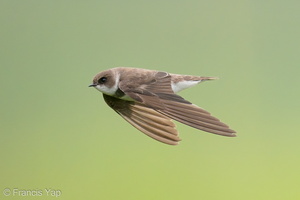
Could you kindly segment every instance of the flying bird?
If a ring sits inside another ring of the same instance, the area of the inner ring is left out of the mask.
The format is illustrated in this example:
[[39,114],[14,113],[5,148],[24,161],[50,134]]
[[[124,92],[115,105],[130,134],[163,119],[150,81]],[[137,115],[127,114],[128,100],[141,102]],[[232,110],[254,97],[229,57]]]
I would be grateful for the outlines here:
[[93,87],[102,92],[105,102],[129,123],[145,134],[158,141],[171,145],[177,145],[180,140],[175,125],[172,120],[174,120],[203,131],[225,136],[234,137],[236,132],[230,128],[225,124],[205,110],[195,105],[176,94],[182,90],[196,85],[204,81],[218,79],[214,77],[208,77],[196,76],[173,74],[161,71],[150,70],[137,68],[119,67],[99,72],[93,79],[93,83],[88,87]]

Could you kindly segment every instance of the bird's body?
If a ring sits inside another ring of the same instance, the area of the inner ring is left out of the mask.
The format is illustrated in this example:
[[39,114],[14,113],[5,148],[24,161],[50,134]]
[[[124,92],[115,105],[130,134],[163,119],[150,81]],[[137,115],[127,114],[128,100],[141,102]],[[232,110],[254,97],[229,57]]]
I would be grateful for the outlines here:
[[91,86],[102,92],[106,103],[132,125],[147,135],[161,142],[168,144],[176,145],[180,140],[174,124],[171,119],[178,121],[192,127],[205,131],[226,136],[235,136],[235,131],[231,130],[227,125],[221,122],[216,118],[211,116],[208,112],[184,99],[175,93],[193,86],[203,81],[217,79],[213,77],[205,77],[184,75],[172,74],[165,72],[137,68],[117,67],[98,73],[94,78]]

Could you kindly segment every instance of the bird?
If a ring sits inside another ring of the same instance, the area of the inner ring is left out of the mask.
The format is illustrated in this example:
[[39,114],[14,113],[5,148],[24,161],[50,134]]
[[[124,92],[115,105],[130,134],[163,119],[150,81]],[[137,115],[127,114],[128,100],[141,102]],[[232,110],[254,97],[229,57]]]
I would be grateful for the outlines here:
[[182,90],[189,88],[205,81],[219,79],[215,77],[198,76],[174,74],[162,71],[128,67],[116,67],[100,72],[94,76],[92,83],[88,87],[92,87],[103,93],[103,97],[105,101],[109,106],[134,127],[148,136],[160,142],[171,145],[177,145],[181,140],[177,129],[173,121],[177,121],[191,127],[207,132],[219,135],[231,137],[237,136],[235,131],[229,128],[229,126],[212,116],[209,112],[186,100],[182,97],[176,94]]

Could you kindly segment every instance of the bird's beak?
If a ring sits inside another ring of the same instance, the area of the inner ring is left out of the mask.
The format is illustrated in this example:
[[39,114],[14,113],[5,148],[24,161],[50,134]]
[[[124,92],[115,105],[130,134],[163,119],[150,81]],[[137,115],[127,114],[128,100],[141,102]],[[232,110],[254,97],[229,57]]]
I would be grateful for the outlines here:
[[95,87],[96,85],[97,84],[92,84],[87,87]]

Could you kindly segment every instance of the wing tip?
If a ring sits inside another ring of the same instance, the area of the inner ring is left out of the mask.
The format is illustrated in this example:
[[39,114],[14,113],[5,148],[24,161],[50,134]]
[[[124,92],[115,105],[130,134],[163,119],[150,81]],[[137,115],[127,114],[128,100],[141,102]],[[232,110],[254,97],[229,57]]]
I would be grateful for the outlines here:
[[[169,145],[176,146],[180,144],[178,143],[182,140],[176,141],[166,141],[168,142],[165,141],[157,140],[158,142],[163,143]],[[156,140],[156,139],[155,138],[155,140]]]
[[231,129],[227,129],[229,130],[224,134],[222,135],[224,136],[233,137],[237,137],[236,132],[237,134],[237,132]]
[[236,137],[238,136],[234,133],[231,134],[226,136],[231,137]]

